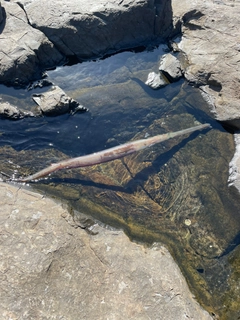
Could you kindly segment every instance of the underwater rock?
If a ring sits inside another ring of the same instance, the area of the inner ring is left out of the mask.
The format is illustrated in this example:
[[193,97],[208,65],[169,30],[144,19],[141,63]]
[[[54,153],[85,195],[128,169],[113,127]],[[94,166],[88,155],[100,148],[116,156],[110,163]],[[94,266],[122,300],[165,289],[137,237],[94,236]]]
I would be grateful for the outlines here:
[[44,93],[39,94],[35,94],[32,96],[33,100],[37,103],[41,112],[45,115],[50,116],[54,116],[63,114],[69,112],[73,114],[79,111],[83,112],[87,111],[87,108],[86,108],[81,105],[76,101],[68,96],[66,94],[60,87],[56,86],[51,86],[50,90]]
[[15,106],[13,106],[7,102],[1,102],[0,100],[0,117],[9,119],[13,120],[17,120],[21,119],[25,117],[34,116],[34,114],[30,112],[24,112]]
[[158,89],[167,85],[170,82],[167,82],[167,79],[163,77],[160,73],[158,74],[154,72],[152,72],[148,74],[148,76],[147,81],[144,83],[153,89]]
[[165,55],[164,54],[160,61],[159,70],[161,72],[165,75],[170,82],[173,82],[179,80],[183,75],[182,68],[180,62],[173,54],[169,53]]

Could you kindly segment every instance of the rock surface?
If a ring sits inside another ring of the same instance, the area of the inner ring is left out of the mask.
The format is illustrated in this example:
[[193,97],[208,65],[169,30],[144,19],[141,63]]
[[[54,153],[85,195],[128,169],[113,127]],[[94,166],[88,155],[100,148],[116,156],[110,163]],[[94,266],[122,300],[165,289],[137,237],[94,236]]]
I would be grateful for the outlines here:
[[[179,49],[185,52],[188,58],[189,65],[185,71],[185,77],[193,84],[200,87],[206,99],[215,118],[238,130],[240,129],[240,85],[240,35],[239,20],[240,2],[232,0],[220,1],[203,0],[187,1],[188,0],[181,1],[181,7],[178,0],[172,0],[173,13],[175,21],[182,20],[182,36],[178,45]],[[229,183],[233,186],[240,192],[240,154],[239,149],[240,143],[239,134],[235,134],[236,152],[230,165],[230,174]]]
[[2,118],[6,118],[14,120],[22,119],[23,117],[31,115],[28,113],[26,113],[20,110],[15,106],[13,106],[6,102],[1,102],[0,100],[0,117]]
[[38,105],[40,110],[44,115],[53,116],[60,115],[69,112],[74,113],[78,111],[87,111],[87,109],[82,106],[76,101],[68,96],[60,87],[56,86],[51,86],[51,88],[46,92],[41,94],[37,94],[33,95],[33,99]]
[[0,280],[1,296],[0,307],[1,319],[72,319],[178,319],[211,319],[210,315],[200,307],[191,294],[181,273],[166,248],[157,244],[149,248],[129,241],[122,231],[108,230],[96,224],[91,227],[92,235],[77,226],[72,217],[62,205],[29,190],[2,183],[0,183],[0,199],[1,203],[0,214],[1,237],[0,264],[1,275]]
[[[21,2],[24,7],[31,25],[40,30],[49,38],[64,55],[69,56],[75,56],[79,59],[88,58],[120,50],[120,49],[132,47],[147,43],[155,38],[164,37],[171,26],[171,2],[164,0],[158,1],[138,0],[134,1],[130,0],[116,1],[97,0],[99,1],[73,0],[69,1],[65,0],[50,1],[46,0],[24,1]],[[47,9],[43,11],[38,11],[41,6]]]
[[23,9],[17,3],[9,2],[2,3],[3,8],[3,20],[0,26],[0,41],[1,45],[0,54],[0,82],[9,85],[23,85],[34,79],[41,77],[41,72],[45,69],[61,63],[64,58],[63,56],[54,46],[41,31],[33,28],[29,25],[27,17]]
[[158,89],[167,85],[168,84],[167,79],[163,78],[163,77],[160,73],[158,74],[154,72],[150,72],[148,75],[147,81],[144,83],[153,89]]
[[41,72],[46,69],[62,63],[66,57],[80,60],[96,57],[123,49],[146,44],[157,39],[163,39],[171,32],[172,18],[171,3],[166,0],[157,1],[141,0],[108,1],[104,0],[98,1],[74,0],[70,1],[64,0],[57,1],[37,0],[18,1],[2,2],[3,11],[0,21],[2,16],[0,39],[1,43],[0,56],[0,83],[12,85],[24,85],[33,80],[41,77]]
[[178,47],[186,53],[189,61],[189,65],[186,70],[185,77],[192,83],[200,87],[205,92],[211,96],[209,100],[213,113],[218,120],[225,121],[234,126],[240,129],[240,102],[239,95],[240,67],[239,63],[240,57],[240,43],[239,18],[240,2],[229,0],[223,1],[201,0],[189,1],[187,0],[181,1],[181,7],[178,0],[173,0],[172,3],[175,20],[182,20],[182,36]]
[[167,78],[170,82],[176,81],[180,79],[183,76],[182,69],[180,62],[177,58],[177,57],[170,53],[167,54],[162,56],[159,67],[159,71],[163,73]]

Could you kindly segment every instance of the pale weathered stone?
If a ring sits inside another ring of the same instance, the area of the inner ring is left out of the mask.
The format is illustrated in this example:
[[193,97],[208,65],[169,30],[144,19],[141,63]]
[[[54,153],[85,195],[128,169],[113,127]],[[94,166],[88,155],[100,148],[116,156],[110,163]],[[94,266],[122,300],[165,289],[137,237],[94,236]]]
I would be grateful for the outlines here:
[[170,82],[176,81],[183,76],[182,69],[180,62],[177,58],[177,57],[170,53],[167,54],[162,56],[161,60],[160,61],[159,70],[164,73],[164,74],[168,79]]
[[[185,76],[189,82],[200,87],[214,117],[233,127],[233,129],[240,129],[240,63],[240,35],[239,18],[240,2],[227,0],[223,1],[197,0],[193,1],[183,0],[179,6],[179,0],[172,0],[174,18],[182,21],[182,36],[177,46],[187,54],[189,64],[185,72]],[[240,160],[239,145],[240,141],[235,134],[236,151],[235,155],[230,165],[230,184],[234,186],[240,191]]]
[[212,103],[211,108],[215,117],[219,120],[228,122],[236,127],[240,128],[240,101],[239,97],[240,69],[240,55],[239,46],[240,42],[239,21],[239,15],[240,5],[239,1],[207,1],[197,0],[193,1],[183,0],[179,6],[179,0],[173,0],[172,3],[174,16],[183,21],[182,30],[182,36],[178,47],[188,55],[189,65],[185,73],[185,77],[192,83],[203,88],[204,92],[210,94]]
[[33,319],[67,319],[71,320],[86,319],[100,320],[107,319],[158,319],[175,320],[194,319],[211,320],[210,315],[200,307],[190,292],[184,279],[179,269],[167,250],[163,246],[156,244],[150,248],[131,242],[122,231],[107,230],[95,224],[90,230],[96,235],[91,235],[77,226],[70,215],[62,205],[29,190],[14,186],[0,183],[0,225],[1,231],[0,254],[0,312],[2,320]]
[[169,82],[166,81],[168,80],[164,78],[160,73],[158,74],[154,72],[150,72],[148,75],[147,81],[144,83],[153,89],[158,89],[167,85]]

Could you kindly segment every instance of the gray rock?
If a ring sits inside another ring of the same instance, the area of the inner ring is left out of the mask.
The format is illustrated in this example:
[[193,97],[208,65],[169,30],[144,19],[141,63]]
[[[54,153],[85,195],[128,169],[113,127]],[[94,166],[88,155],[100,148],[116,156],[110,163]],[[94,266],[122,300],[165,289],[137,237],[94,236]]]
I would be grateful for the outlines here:
[[[180,7],[178,0],[173,0],[172,3],[174,17],[182,21],[182,36],[178,46],[188,57],[189,64],[186,69],[185,76],[191,84],[199,86],[209,106],[213,116],[217,119],[238,130],[240,129],[240,101],[239,97],[240,69],[240,53],[239,48],[240,40],[239,36],[240,32],[239,21],[239,2],[226,0],[226,1],[204,1],[198,0],[194,1],[183,0]],[[230,171],[229,184],[235,187],[240,193],[240,154],[239,150],[240,140],[237,133],[235,137],[236,151],[230,165]]]
[[66,94],[60,87],[56,86],[51,86],[50,90],[41,94],[35,94],[32,96],[33,100],[37,103],[39,107],[41,112],[45,115],[52,116],[60,115],[69,112],[74,113],[80,111],[87,111],[87,109],[79,104],[78,102],[66,95]]
[[165,55],[164,54],[160,61],[159,70],[160,71],[167,77],[170,82],[176,81],[183,76],[182,69],[180,62],[173,54],[169,53]]
[[183,21],[182,30],[183,34],[178,47],[188,55],[189,65],[185,73],[185,77],[193,84],[201,87],[205,94],[211,97],[207,100],[212,102],[210,106],[216,119],[226,122],[235,127],[240,128],[240,102],[239,95],[240,67],[239,63],[240,59],[239,45],[240,41],[239,36],[240,32],[239,21],[239,2],[227,0],[214,2],[209,0],[205,1],[198,0],[194,1],[183,0],[180,7],[178,0],[172,0],[173,15]]
[[158,38],[163,39],[168,35],[172,25],[172,18],[171,3],[167,0],[156,1],[142,0],[135,0],[112,1],[100,0],[96,1],[92,0],[52,0],[54,1],[43,0],[27,1],[19,1],[24,7],[31,25],[44,33],[50,39],[63,54],[69,57],[76,57],[79,59],[84,59],[91,58],[123,49],[141,45]]
[[[2,31],[0,35],[0,40],[1,44],[0,51],[0,83],[11,85],[24,85],[33,79],[41,77],[42,70],[62,62],[64,58],[54,46],[41,31],[33,28],[29,25],[27,17],[23,9],[17,3],[9,2],[1,3],[6,14],[6,21],[4,20],[1,25]],[[43,11],[41,6],[38,10]]]
[[132,243],[122,231],[107,230],[96,224],[91,227],[97,235],[91,235],[76,225],[71,216],[62,205],[29,190],[11,185],[0,183],[0,223],[1,231],[0,254],[0,309],[1,319],[36,319],[40,320],[51,319],[67,319],[71,320],[86,319],[100,320],[107,319],[151,319],[174,320],[193,319],[211,320],[211,316],[201,308],[189,291],[187,284],[176,264],[165,247],[156,244],[149,248],[139,244]]
[[147,81],[144,83],[153,89],[158,89],[165,86],[169,83],[166,78],[163,77],[160,73],[158,74],[154,72],[150,72],[148,75]]
[[13,120],[17,120],[21,119],[25,117],[34,116],[31,112],[24,112],[15,106],[13,106],[7,102],[1,102],[0,100],[0,117],[9,119]]

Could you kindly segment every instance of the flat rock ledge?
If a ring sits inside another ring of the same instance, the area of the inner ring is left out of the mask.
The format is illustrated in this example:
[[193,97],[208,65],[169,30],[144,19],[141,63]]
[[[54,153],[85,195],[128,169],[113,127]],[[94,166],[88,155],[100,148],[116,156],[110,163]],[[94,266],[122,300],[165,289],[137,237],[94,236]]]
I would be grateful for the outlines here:
[[91,227],[92,235],[76,225],[65,206],[30,190],[0,182],[0,219],[1,233],[0,256],[0,291],[1,295],[0,308],[1,319],[5,320],[28,319],[97,319],[155,319],[178,320],[185,319],[208,320],[212,319],[208,313],[200,307],[190,292],[185,280],[176,264],[166,248],[156,243],[150,248],[131,242],[122,231],[108,230],[96,224]]

